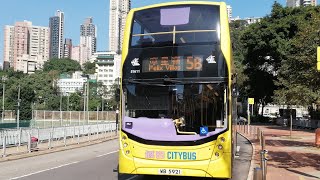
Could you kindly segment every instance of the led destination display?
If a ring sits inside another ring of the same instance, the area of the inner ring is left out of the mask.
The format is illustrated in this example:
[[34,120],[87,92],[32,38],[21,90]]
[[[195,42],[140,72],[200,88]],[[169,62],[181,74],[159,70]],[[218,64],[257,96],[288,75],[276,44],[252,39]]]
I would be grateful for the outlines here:
[[201,71],[203,66],[203,56],[174,56],[172,57],[154,57],[148,58],[143,60],[142,65],[142,72],[161,72],[182,71]]

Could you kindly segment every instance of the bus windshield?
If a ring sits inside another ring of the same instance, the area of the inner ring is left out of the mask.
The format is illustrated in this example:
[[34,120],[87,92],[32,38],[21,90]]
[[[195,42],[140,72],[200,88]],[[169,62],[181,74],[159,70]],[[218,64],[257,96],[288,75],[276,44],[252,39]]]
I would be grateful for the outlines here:
[[177,126],[179,131],[199,133],[200,127],[205,126],[209,127],[209,131],[213,131],[217,128],[223,128],[223,125],[227,125],[226,102],[227,91],[226,88],[226,83],[205,83],[207,84],[199,83],[188,84],[174,83],[169,85],[140,83],[135,81],[123,85],[125,98],[125,116],[132,118],[144,118],[148,121],[158,121],[162,119],[166,119],[179,120],[183,121],[181,125]]
[[156,46],[156,47],[168,45],[181,45],[200,44],[214,42],[219,42],[220,36],[220,15],[218,6],[190,5],[185,5],[183,6],[173,6],[162,8],[155,8],[139,11],[135,13],[131,32],[131,48]]

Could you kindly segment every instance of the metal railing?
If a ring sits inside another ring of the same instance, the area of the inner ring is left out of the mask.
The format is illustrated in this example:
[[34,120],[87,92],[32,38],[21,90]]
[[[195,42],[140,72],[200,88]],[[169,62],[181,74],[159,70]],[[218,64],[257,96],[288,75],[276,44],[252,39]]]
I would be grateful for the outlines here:
[[50,149],[57,147],[72,145],[89,142],[95,140],[109,138],[117,135],[115,121],[111,121],[106,123],[100,124],[87,125],[77,126],[70,126],[47,128],[28,128],[12,129],[0,130],[0,150],[1,148],[0,156],[5,157],[11,155],[27,153],[34,151],[38,151]]
[[246,136],[252,140],[257,140],[257,141],[259,144],[260,148],[259,150],[257,149],[260,153],[260,167],[258,167],[254,168],[253,180],[266,180],[267,174],[267,163],[268,159],[267,158],[268,150],[266,150],[266,147],[264,131],[260,128],[256,126],[250,125],[246,125],[248,124],[241,122],[243,123],[238,123],[237,128],[236,128],[238,133],[239,132]]

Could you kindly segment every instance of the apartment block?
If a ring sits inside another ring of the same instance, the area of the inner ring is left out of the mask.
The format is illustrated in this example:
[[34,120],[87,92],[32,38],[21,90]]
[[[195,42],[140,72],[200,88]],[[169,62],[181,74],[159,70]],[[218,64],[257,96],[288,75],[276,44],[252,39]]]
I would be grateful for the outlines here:
[[316,6],[317,4],[317,0],[287,0],[286,3],[287,3],[287,7],[293,7],[308,6]]
[[122,47],[123,38],[125,25],[126,23],[126,19],[127,15],[130,10],[131,6],[131,0],[110,0],[109,29],[109,50],[118,54],[120,54]]
[[[16,71],[22,71],[26,73],[29,73],[28,69],[33,69],[33,65],[37,69],[42,68],[43,64],[49,59],[49,27],[32,26],[32,22],[26,21],[22,22],[16,22],[14,26],[5,26],[4,33],[4,63],[3,65],[4,69],[12,68]],[[33,64],[29,67],[29,64]]]
[[63,58],[64,52],[63,53],[64,47],[64,14],[62,11],[58,10],[55,16],[49,18],[50,37],[50,59],[55,58]]
[[80,25],[80,45],[85,45],[89,50],[88,54],[91,56],[92,54],[96,52],[97,44],[96,46],[97,40],[97,28],[93,23],[93,18],[91,17],[88,18],[87,17],[82,25]]
[[66,58],[70,59],[72,55],[72,47],[73,49],[72,43],[72,39],[70,39],[66,38],[64,44],[64,53],[63,57]]

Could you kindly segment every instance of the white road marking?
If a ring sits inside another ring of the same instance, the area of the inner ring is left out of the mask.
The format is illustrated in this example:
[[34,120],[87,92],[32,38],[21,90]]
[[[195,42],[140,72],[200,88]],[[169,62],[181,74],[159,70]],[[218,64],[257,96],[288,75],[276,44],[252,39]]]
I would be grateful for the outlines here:
[[[11,178],[11,180],[14,180],[26,177],[37,174],[47,171],[48,171],[56,169],[70,165],[75,164],[80,162],[81,161],[77,161],[73,162],[65,164],[50,168],[43,170],[42,170],[28,174],[22,176]],[[115,153],[119,151],[119,150],[115,151],[114,151],[100,155],[99,155],[95,157],[100,157]],[[135,176],[134,177],[135,179]]]
[[66,166],[74,164],[79,163],[79,161],[74,161],[76,162],[73,162],[65,164],[51,168],[43,170],[38,171],[36,172],[21,176],[12,178],[10,179],[13,180],[18,179],[26,177],[37,174],[47,171],[48,171],[60,168]]
[[116,151],[114,151],[107,153],[96,156],[96,157],[100,157],[104,156],[118,152],[120,151],[118,150]]
[[136,175],[127,179],[125,180],[130,180],[134,179],[138,177],[138,175]]

